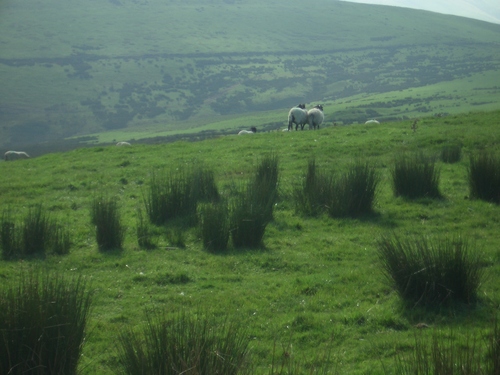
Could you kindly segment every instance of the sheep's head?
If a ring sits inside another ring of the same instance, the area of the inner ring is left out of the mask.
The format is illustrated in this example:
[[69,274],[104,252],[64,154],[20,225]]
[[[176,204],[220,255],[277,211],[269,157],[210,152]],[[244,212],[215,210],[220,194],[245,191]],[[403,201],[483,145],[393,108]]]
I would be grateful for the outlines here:
[[257,131],[256,127],[251,127],[250,130],[254,133],[258,132]]
[[305,104],[298,104],[296,107],[303,109],[305,109]]
[[323,111],[323,106],[321,105],[317,105],[313,108],[316,108],[322,111]]

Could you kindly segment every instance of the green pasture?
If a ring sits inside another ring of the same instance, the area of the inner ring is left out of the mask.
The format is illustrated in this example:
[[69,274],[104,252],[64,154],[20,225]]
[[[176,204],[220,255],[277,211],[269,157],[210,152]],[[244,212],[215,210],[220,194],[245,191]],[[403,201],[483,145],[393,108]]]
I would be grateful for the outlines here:
[[[272,363],[290,358],[301,365],[301,373],[312,373],[313,369],[327,369],[324,373],[357,374],[394,374],[396,355],[410,353],[417,337],[429,337],[434,332],[453,333],[458,343],[464,343],[471,334],[482,336],[491,326],[491,320],[498,312],[500,297],[499,206],[470,198],[467,180],[468,157],[480,150],[497,151],[499,143],[499,111],[455,114],[441,117],[421,117],[413,129],[413,119],[371,125],[327,126],[318,131],[264,132],[246,136],[226,135],[199,142],[180,142],[150,145],[135,143],[130,148],[100,145],[11,162],[0,162],[0,207],[20,220],[33,205],[42,204],[49,215],[69,228],[72,243],[69,255],[0,260],[0,276],[3,285],[14,285],[21,270],[39,266],[70,277],[80,275],[91,283],[94,301],[80,367],[82,374],[114,374],[118,372],[116,346],[118,333],[129,327],[139,327],[146,322],[145,309],[165,310],[170,314],[181,312],[237,321],[247,327],[254,374],[270,374]],[[144,198],[153,174],[199,166],[213,170],[219,191],[224,196],[231,196],[252,177],[259,162],[271,153],[279,157],[279,198],[275,206],[274,219],[266,229],[263,248],[238,250],[231,246],[228,254],[212,254],[204,250],[197,228],[181,226],[183,246],[173,245],[170,233],[176,230],[175,223],[155,228],[160,243],[156,250],[141,250],[137,243],[136,228],[139,210],[144,208]],[[483,253],[486,276],[481,285],[477,305],[428,308],[404,306],[384,277],[377,254],[377,239],[392,232],[403,236],[422,235],[433,238],[444,236],[462,236],[470,240],[475,251]],[[312,157],[321,170],[341,173],[355,160],[369,161],[381,176],[373,214],[353,219],[333,219],[327,216],[305,217],[295,212],[292,189],[300,184]],[[395,158],[402,152],[419,152],[438,158],[443,146],[459,144],[464,157],[456,164],[437,163],[440,173],[439,185],[443,198],[410,200],[395,198],[391,188],[390,171]],[[92,200],[99,195],[116,199],[126,231],[123,250],[106,252],[98,250],[90,217]],[[424,322],[431,329],[419,330],[414,326]],[[230,124],[241,120],[228,118],[221,129]]]

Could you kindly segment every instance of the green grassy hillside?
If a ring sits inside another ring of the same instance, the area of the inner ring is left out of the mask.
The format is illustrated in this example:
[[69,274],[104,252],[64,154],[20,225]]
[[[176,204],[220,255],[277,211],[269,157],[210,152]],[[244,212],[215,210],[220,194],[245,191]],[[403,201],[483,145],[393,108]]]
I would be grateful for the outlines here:
[[[428,332],[454,330],[458,342],[465,342],[469,334],[481,334],[491,327],[491,318],[498,310],[500,299],[499,205],[470,199],[467,178],[468,157],[480,150],[497,150],[500,142],[498,128],[499,111],[421,118],[414,129],[410,120],[371,125],[331,126],[317,131],[264,133],[247,136],[230,135],[193,143],[185,142],[151,145],[137,144],[130,147],[98,146],[11,162],[0,162],[0,210],[9,210],[14,218],[23,218],[33,205],[41,204],[53,218],[63,222],[70,232],[72,243],[69,255],[0,261],[0,277],[3,286],[14,284],[19,270],[40,265],[68,276],[81,275],[91,280],[95,293],[89,333],[80,367],[83,374],[115,374],[118,368],[115,347],[118,331],[145,323],[144,310],[154,308],[204,314],[241,321],[247,328],[255,374],[270,374],[274,345],[279,361],[284,354],[303,364],[304,373],[325,366],[331,373],[370,374],[393,373],[396,353],[411,353],[418,323],[423,322],[432,327]],[[203,251],[198,230],[184,228],[181,237],[186,247],[172,246],[172,225],[156,228],[160,244],[156,250],[139,250],[135,231],[138,215],[153,174],[202,164],[212,170],[222,196],[232,196],[241,184],[252,176],[258,163],[271,152],[279,156],[279,199],[276,203],[274,219],[267,228],[262,249],[241,251],[231,248],[227,254],[216,255]],[[483,268],[488,276],[481,285],[478,305],[434,309],[404,308],[396,294],[384,279],[377,255],[376,241],[383,235],[394,232],[402,235],[461,236],[470,239],[476,251],[484,255]],[[354,219],[333,219],[327,216],[303,217],[294,211],[293,188],[301,183],[308,162],[313,156],[321,170],[342,172],[354,160],[368,160],[381,175],[374,214]],[[420,151],[429,156],[438,156],[444,146],[462,144],[463,159],[454,165],[437,162],[440,173],[439,187],[444,198],[411,200],[394,197],[391,187],[390,170],[395,157],[402,152]],[[93,198],[101,195],[116,198],[126,231],[123,251],[98,252],[89,210]]]
[[52,0],[41,2],[31,0],[21,3],[5,0],[0,3],[0,75],[2,79],[0,113],[0,148],[21,147],[68,137],[113,131],[118,133],[106,139],[131,139],[129,131],[142,138],[221,128],[220,122],[228,116],[239,115],[252,118],[265,111],[273,111],[272,117],[251,125],[279,127],[285,122],[288,109],[300,102],[329,104],[325,109],[328,119],[340,123],[363,122],[368,118],[394,119],[440,113],[453,113],[496,109],[499,101],[499,25],[407,9],[321,0],[306,5],[298,0],[271,3],[259,0],[244,1],[170,1],[148,0],[75,1],[65,4]]

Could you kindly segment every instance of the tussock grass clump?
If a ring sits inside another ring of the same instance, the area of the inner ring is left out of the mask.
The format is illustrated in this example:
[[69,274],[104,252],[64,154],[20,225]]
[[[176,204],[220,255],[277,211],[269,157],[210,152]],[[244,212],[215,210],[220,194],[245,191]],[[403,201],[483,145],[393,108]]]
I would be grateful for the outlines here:
[[476,301],[479,286],[483,277],[482,258],[479,252],[471,248],[468,241],[461,237],[451,239],[446,237],[432,241],[425,237],[401,238],[396,235],[382,237],[378,242],[378,251],[384,272],[402,299],[410,303],[423,305],[459,302],[470,304]]
[[249,189],[252,196],[252,201],[262,207],[266,220],[271,221],[273,218],[273,209],[278,197],[279,164],[278,156],[272,153],[271,155],[264,157],[261,161],[258,166],[253,180],[250,182]]
[[167,374],[223,374],[228,375],[245,373],[249,341],[243,329],[237,323],[217,323],[210,319],[203,317],[192,317],[186,314],[180,314],[170,319],[164,316],[147,313],[147,323],[139,332],[135,332],[130,329],[120,335],[119,346],[119,360],[124,374]]
[[69,231],[60,225],[54,223],[53,230],[53,253],[60,255],[64,255],[68,254],[71,246],[71,240],[70,236]]
[[99,250],[104,251],[116,249],[122,249],[125,234],[125,230],[122,224],[117,202],[115,198],[109,198],[99,197],[93,199],[91,210],[91,223],[95,226],[96,234],[96,240]]
[[273,209],[278,196],[278,161],[277,156],[273,155],[263,159],[258,168],[253,180],[248,183],[242,194],[238,195],[231,203],[231,215],[230,219],[231,235],[233,241],[233,245],[237,248],[249,247],[254,248],[262,246],[263,242],[262,240],[268,223],[273,219]]
[[459,374],[496,375],[500,373],[500,335],[498,327],[498,318],[495,318],[495,324],[488,336],[489,340],[484,340],[467,332],[464,339],[459,339],[456,332],[443,333],[435,330],[429,335],[421,332],[415,335],[415,344],[412,351],[406,354],[397,354],[396,359],[396,373],[403,375],[448,375]]
[[308,162],[307,171],[305,175],[301,186],[294,188],[293,194],[296,212],[301,213],[307,216],[315,216],[325,211],[327,205],[328,197],[332,195],[333,187],[333,180],[332,176],[328,176],[318,171],[315,159],[313,159]]
[[394,163],[394,166],[391,172],[393,189],[395,196],[400,196],[411,199],[428,197],[429,198],[441,198],[441,194],[439,190],[439,182],[440,172],[431,158],[426,157],[421,153],[412,155],[402,154],[397,157]]
[[195,169],[192,175],[192,185],[194,190],[194,194],[198,202],[218,202],[220,198],[220,195],[215,181],[214,172],[211,170],[204,167],[199,167]]
[[220,196],[215,181],[213,171],[202,167],[190,171],[178,170],[159,176],[155,173],[152,174],[149,190],[144,199],[147,214],[151,222],[156,225],[162,225],[172,220],[180,218],[196,219],[197,204],[202,201],[209,202],[215,202],[219,200]]
[[4,211],[1,219],[0,228],[0,243],[2,250],[2,254],[5,259],[21,256],[44,255],[50,251],[56,254],[61,255],[69,253],[71,244],[69,231],[50,218],[49,214],[46,213],[41,204],[29,208],[27,215],[22,219],[20,224],[14,221],[9,210]]
[[495,319],[494,324],[492,331],[489,336],[488,345],[488,350],[486,355],[487,365],[487,373],[496,375],[500,374],[500,328],[498,315]]
[[30,207],[27,215],[23,220],[21,233],[22,233],[23,252],[25,255],[44,254],[49,246],[53,229],[49,216],[49,215],[44,212],[41,205],[37,205],[34,207]]
[[229,212],[227,202],[223,201],[216,203],[211,203],[203,205],[200,209],[200,224],[202,241],[205,249],[212,252],[223,252],[227,250],[230,232],[229,223]]
[[91,294],[84,280],[80,278],[66,280],[58,274],[42,273],[31,270],[22,274],[17,286],[3,287],[0,293],[0,374],[53,374],[66,375],[77,374],[77,366],[80,359],[91,305]]
[[296,210],[306,215],[314,216],[321,213],[326,212],[331,217],[354,217],[372,212],[376,194],[377,186],[380,179],[375,169],[367,163],[358,160],[350,166],[348,170],[343,174],[337,177],[334,173],[328,174],[323,173],[317,170],[315,160],[311,160],[308,164],[307,171],[301,187],[295,189],[294,194]]
[[197,202],[191,174],[181,171],[175,171],[162,176],[157,176],[155,172],[152,175],[149,192],[145,199],[146,211],[151,222],[156,225],[162,225],[171,220],[182,217],[195,215]]
[[450,163],[448,164],[456,163],[461,160],[462,154],[462,149],[461,145],[460,145],[454,144],[456,145],[450,145],[444,146],[441,150],[440,159],[445,163]]
[[0,242],[2,253],[3,259],[9,259],[14,256],[21,254],[22,250],[22,246],[20,233],[16,229],[15,223],[12,218],[10,210],[4,210],[1,220],[0,227]]
[[500,204],[500,157],[492,152],[482,152],[482,153],[471,156],[468,171],[468,177],[470,196],[473,198],[479,199],[498,204]]
[[356,161],[346,172],[337,179],[335,179],[330,194],[326,203],[327,211],[330,217],[355,217],[372,212],[375,201],[377,186],[380,179],[375,169],[366,162]]
[[158,242],[148,221],[144,217],[143,212],[140,208],[138,211],[138,215],[136,229],[137,239],[139,248],[149,250],[157,248]]
[[429,341],[426,335],[421,334],[415,336],[415,345],[412,351],[408,355],[398,354],[396,361],[396,373],[403,375],[442,375],[465,374],[478,375],[485,374],[482,362],[482,353],[476,338],[467,338],[465,343],[457,343],[452,334],[447,337],[435,331]]
[[271,206],[271,211],[273,202],[270,198],[267,202],[262,200],[264,196],[255,191],[251,186],[248,186],[242,195],[238,196],[232,201],[231,205],[230,228],[233,245],[237,248],[256,248],[262,246],[266,227],[270,221],[269,207]]

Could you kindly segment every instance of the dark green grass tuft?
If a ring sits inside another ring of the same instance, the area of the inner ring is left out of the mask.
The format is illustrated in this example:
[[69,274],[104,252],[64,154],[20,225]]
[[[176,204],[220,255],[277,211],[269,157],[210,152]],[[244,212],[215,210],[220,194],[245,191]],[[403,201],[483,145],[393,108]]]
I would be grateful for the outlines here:
[[213,171],[203,167],[199,167],[192,171],[185,171],[181,170],[170,172],[160,176],[153,172],[148,192],[144,199],[147,214],[151,222],[156,225],[162,225],[180,218],[189,219],[195,223],[197,206],[198,202],[215,202],[219,200],[220,196],[215,181]]
[[53,227],[52,244],[53,248],[52,249],[55,254],[60,255],[66,255],[69,253],[71,245],[71,240],[69,230],[61,225],[57,224],[54,224]]
[[230,230],[229,225],[229,212],[227,202],[222,201],[217,203],[211,203],[203,205],[200,209],[200,226],[202,239],[204,248],[209,251],[214,253],[227,251]]
[[216,184],[213,170],[207,168],[203,166],[196,168],[192,174],[191,181],[197,202],[216,202],[220,200],[220,195]]
[[391,172],[393,189],[395,196],[400,196],[411,199],[420,198],[442,198],[439,188],[439,182],[440,172],[431,158],[426,157],[421,153],[412,155],[402,154],[397,157]]
[[34,207],[30,207],[27,216],[23,219],[21,232],[23,248],[23,255],[45,254],[49,246],[54,228],[51,224],[48,214],[45,213],[41,205],[37,205]]
[[232,242],[236,248],[257,248],[263,246],[263,239],[266,228],[269,222],[269,205],[260,201],[255,192],[249,185],[242,195],[238,196],[232,201],[231,206],[230,222]]
[[402,299],[412,304],[428,305],[455,302],[470,304],[476,302],[478,290],[484,275],[481,253],[469,245],[469,241],[462,237],[431,240],[422,236],[402,238],[397,235],[383,236],[378,242],[378,250],[384,273]]
[[489,336],[488,343],[488,350],[486,355],[487,365],[487,373],[496,375],[500,374],[500,330],[499,319],[497,315],[494,322],[493,328]]
[[139,248],[149,250],[157,248],[158,242],[154,233],[148,221],[144,217],[143,212],[140,208],[138,211],[138,215],[136,227],[136,231]]
[[348,171],[335,180],[326,205],[329,216],[334,217],[355,217],[373,212],[377,187],[380,178],[374,168],[367,162],[358,161],[349,167]]
[[311,159],[308,163],[307,170],[303,180],[301,186],[294,188],[293,196],[296,212],[309,216],[315,216],[325,211],[327,205],[328,197],[332,195],[333,187],[333,176],[328,176],[318,170],[315,159]]
[[249,187],[249,191],[253,204],[260,206],[263,211],[266,220],[270,222],[273,218],[273,211],[274,205],[278,199],[279,167],[279,160],[276,154],[272,154],[264,157],[260,162],[257,168],[253,181],[250,182]]
[[456,163],[460,161],[462,157],[462,149],[461,145],[454,144],[456,145],[448,145],[443,147],[441,151],[440,157],[443,162],[446,163],[453,164],[451,163]]
[[255,248],[263,246],[263,238],[266,227],[273,218],[273,211],[278,195],[278,158],[274,155],[263,158],[257,169],[255,176],[247,185],[242,194],[235,197],[231,204],[231,216],[230,221],[231,233],[233,244],[236,248]]
[[471,156],[468,171],[468,177],[470,197],[500,204],[500,157],[492,152],[483,152],[479,154]]
[[43,375],[47,374],[66,375],[77,374],[77,366],[82,354],[82,348],[91,305],[91,294],[85,282],[80,278],[66,280],[58,274],[42,274],[37,271],[30,270],[22,274],[17,286],[4,287],[0,292],[0,374],[28,374]]
[[12,218],[9,210],[4,211],[0,225],[0,243],[4,259],[8,259],[16,257],[39,255],[44,255],[50,251],[58,255],[64,255],[69,253],[71,244],[70,235],[68,229],[59,224],[48,215],[41,204],[29,208],[28,212],[20,224],[16,224]]
[[128,329],[120,335],[119,346],[119,361],[124,374],[162,374],[166,375],[191,374],[217,374],[234,375],[244,373],[248,351],[249,340],[241,326],[235,323],[217,323],[210,319],[203,317],[192,317],[186,314],[180,314],[170,319],[164,316],[147,313],[147,325],[137,332]]
[[104,251],[116,249],[122,249],[125,234],[125,230],[121,222],[121,220],[117,200],[113,198],[98,197],[93,199],[91,210],[91,222],[95,227],[96,239],[99,250]]
[[374,168],[368,162],[355,161],[344,174],[337,176],[334,173],[328,174],[318,171],[316,165],[315,160],[311,160],[308,164],[307,171],[301,187],[294,189],[294,196],[296,211],[309,216],[313,216],[325,212],[331,217],[354,217],[372,212],[375,201],[377,186],[380,180],[379,176]]
[[498,343],[499,338],[497,320],[495,318],[495,324],[488,336],[490,340],[483,340],[476,335],[466,332],[465,337],[460,339],[455,331],[444,333],[434,329],[430,335],[423,332],[416,332],[414,337],[415,343],[412,349],[407,354],[397,353],[396,358],[395,374],[402,375],[452,375],[456,374],[479,375],[496,375],[500,373]]
[[0,241],[3,259],[9,259],[16,255],[21,254],[22,250],[22,246],[20,233],[16,229],[15,223],[12,218],[10,210],[5,210],[2,215],[0,226]]
[[146,211],[151,222],[156,225],[161,225],[165,224],[169,221],[182,217],[195,215],[196,211],[196,200],[194,188],[190,174],[182,171],[178,171],[159,176],[155,173],[152,174],[148,195],[145,198]]

